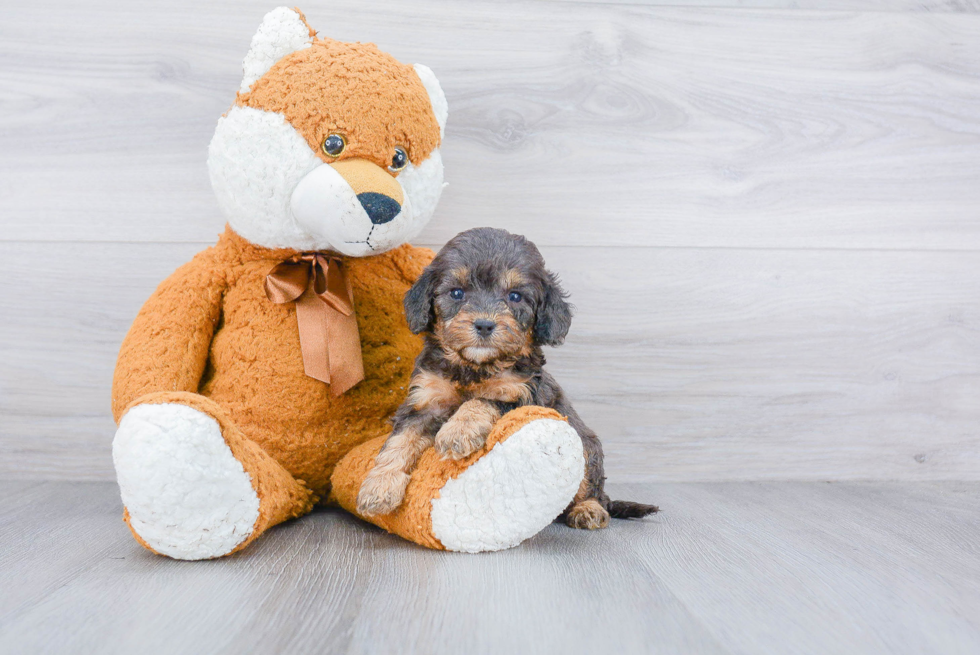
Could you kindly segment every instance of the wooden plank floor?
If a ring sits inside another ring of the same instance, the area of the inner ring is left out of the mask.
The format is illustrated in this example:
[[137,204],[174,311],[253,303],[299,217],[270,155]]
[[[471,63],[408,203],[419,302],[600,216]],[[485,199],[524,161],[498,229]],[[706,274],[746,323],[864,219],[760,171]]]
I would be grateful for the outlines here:
[[209,562],[185,563],[154,556],[137,547],[120,520],[117,491],[112,483],[0,482],[0,653],[90,652],[191,653],[257,652],[434,653],[980,653],[980,483],[699,483],[610,485],[614,496],[659,502],[664,511],[650,521],[614,523],[611,529],[594,533],[576,532],[555,524],[517,549],[476,556],[425,551],[336,510],[325,510],[276,529],[239,556]]

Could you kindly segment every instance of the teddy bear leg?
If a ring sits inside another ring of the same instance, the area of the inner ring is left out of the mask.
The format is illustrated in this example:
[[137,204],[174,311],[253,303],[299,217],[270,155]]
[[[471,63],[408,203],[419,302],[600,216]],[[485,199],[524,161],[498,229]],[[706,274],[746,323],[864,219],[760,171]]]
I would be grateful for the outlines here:
[[[574,429],[554,410],[538,407],[523,407],[508,413],[496,423],[484,446],[469,456],[460,460],[442,459],[433,447],[422,455],[411,477],[402,503],[393,513],[360,517],[395,534],[429,548],[468,552],[500,550],[514,546],[537,533],[553,521],[568,505],[580,487],[585,468],[582,442]],[[358,492],[384,441],[384,436],[365,443],[351,451],[336,467],[332,476],[331,500],[356,515]]]
[[121,418],[113,443],[113,458],[125,510],[123,516],[139,543],[156,553],[178,559],[197,560],[223,556],[244,548],[271,526],[309,512],[316,500],[314,494],[239,430],[220,406],[199,394],[176,392],[150,394],[137,400]]

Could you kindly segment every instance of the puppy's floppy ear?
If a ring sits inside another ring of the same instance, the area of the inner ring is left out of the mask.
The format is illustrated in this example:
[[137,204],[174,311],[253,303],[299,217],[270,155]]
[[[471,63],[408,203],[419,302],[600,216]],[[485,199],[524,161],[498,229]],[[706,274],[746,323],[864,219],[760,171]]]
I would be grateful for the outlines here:
[[537,309],[535,331],[535,338],[540,345],[557,346],[562,344],[570,327],[572,316],[572,308],[566,301],[567,294],[560,285],[556,276],[552,273],[548,272],[544,281],[545,295]]
[[434,321],[433,296],[437,278],[437,274],[430,264],[422,273],[404,297],[404,306],[406,318],[410,329],[415,335],[425,331],[431,330]]

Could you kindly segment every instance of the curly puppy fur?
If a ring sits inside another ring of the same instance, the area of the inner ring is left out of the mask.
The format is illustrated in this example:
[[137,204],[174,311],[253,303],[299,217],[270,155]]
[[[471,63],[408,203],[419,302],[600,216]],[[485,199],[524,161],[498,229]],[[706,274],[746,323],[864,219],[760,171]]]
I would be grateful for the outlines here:
[[607,527],[610,518],[639,518],[658,511],[655,506],[623,501],[611,501],[604,491],[603,454],[598,437],[582,421],[553,377],[545,369],[542,347],[562,344],[571,324],[572,312],[556,276],[547,270],[539,249],[525,238],[499,229],[479,228],[460,233],[444,247],[405,296],[405,312],[411,331],[425,336],[425,345],[416,362],[408,397],[393,417],[393,430],[363,484],[358,497],[358,511],[369,515],[393,512],[401,502],[412,469],[425,449],[434,445],[443,458],[462,459],[482,446],[497,418],[518,407],[530,404],[552,408],[565,416],[581,437],[586,457],[586,475],[574,500],[559,517],[573,528],[594,529]]

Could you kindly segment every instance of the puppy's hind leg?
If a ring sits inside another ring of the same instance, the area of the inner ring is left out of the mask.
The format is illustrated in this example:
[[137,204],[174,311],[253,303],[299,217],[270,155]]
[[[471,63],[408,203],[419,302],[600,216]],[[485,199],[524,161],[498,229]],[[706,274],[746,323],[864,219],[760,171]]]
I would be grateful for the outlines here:
[[570,527],[578,529],[601,529],[608,526],[610,514],[596,498],[585,498],[574,502],[565,517],[566,524]]
[[603,490],[604,476],[602,447],[598,437],[581,422],[574,410],[568,408],[565,410],[571,413],[570,420],[581,438],[585,459],[585,474],[578,491],[562,517],[568,526],[577,529],[600,529],[608,526],[610,516],[606,508],[609,500]]
[[423,433],[419,426],[408,426],[402,431],[397,431],[390,435],[376,458],[374,466],[367,475],[360,488],[357,499],[357,511],[364,515],[390,514],[402,503],[406,488],[410,480],[410,474],[422,453],[433,444],[433,438]]
[[582,440],[586,463],[586,472],[578,492],[565,513],[564,520],[568,526],[578,529],[601,529],[608,526],[610,518],[640,518],[659,511],[656,506],[623,501],[611,501],[604,490],[604,473],[602,448],[597,436],[581,424],[577,430]]

